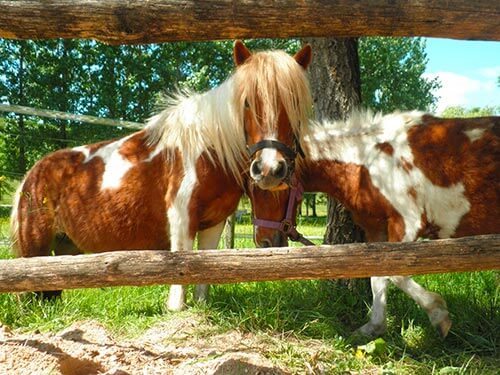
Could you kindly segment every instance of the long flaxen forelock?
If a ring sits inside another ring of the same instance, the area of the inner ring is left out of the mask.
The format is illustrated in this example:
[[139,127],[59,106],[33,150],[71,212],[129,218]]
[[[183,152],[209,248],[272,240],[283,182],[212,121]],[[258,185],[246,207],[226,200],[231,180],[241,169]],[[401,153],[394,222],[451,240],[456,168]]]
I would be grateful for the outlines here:
[[267,134],[272,134],[276,128],[280,109],[279,104],[283,105],[295,136],[300,140],[302,135],[306,132],[312,112],[312,98],[309,83],[305,69],[298,64],[293,58],[283,51],[263,51],[253,55],[242,65],[237,68],[235,75],[236,95],[241,104],[238,108],[243,108],[244,101],[248,103],[253,113],[257,113],[257,107],[260,106],[260,117],[256,118],[262,130]]
[[178,151],[183,157],[194,162],[203,152],[210,151],[206,154],[214,163],[218,162],[225,170],[233,175],[241,185],[242,181],[241,172],[247,164],[243,118],[237,109],[239,103],[235,101],[233,78],[231,77],[221,85],[204,93],[181,92],[174,97],[166,97],[163,101],[166,109],[149,119],[146,127],[149,143],[165,150],[168,159],[173,159]]

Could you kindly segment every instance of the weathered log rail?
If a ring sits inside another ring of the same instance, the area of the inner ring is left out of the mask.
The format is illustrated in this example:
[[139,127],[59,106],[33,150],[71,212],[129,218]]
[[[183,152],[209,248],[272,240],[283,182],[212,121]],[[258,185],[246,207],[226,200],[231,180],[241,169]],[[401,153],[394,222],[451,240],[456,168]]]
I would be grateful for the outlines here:
[[500,235],[487,235],[454,239],[400,243],[379,243],[353,244],[299,248],[281,248],[234,250],[206,250],[197,252],[139,251],[122,251],[88,255],[24,258],[0,261],[0,292],[12,292],[117,286],[126,285],[141,286],[158,284],[229,283],[249,281],[348,278],[388,275],[407,275],[500,269]]
[[443,2],[430,0],[388,1],[384,0],[298,1],[285,0],[281,1],[258,0],[254,1],[210,0],[201,1],[159,0],[142,1],[100,0],[7,1],[0,0],[0,37],[14,39],[89,38],[113,44],[154,43],[169,41],[230,39],[271,37],[275,38],[304,37],[352,37],[382,35],[387,36],[421,36],[465,39],[500,40],[500,2],[488,0],[450,0]]

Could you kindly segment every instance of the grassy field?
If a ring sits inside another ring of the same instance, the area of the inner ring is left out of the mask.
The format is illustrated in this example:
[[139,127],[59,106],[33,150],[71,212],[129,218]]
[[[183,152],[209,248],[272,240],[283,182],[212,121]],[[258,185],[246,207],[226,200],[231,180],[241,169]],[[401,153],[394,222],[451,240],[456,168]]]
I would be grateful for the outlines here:
[[[353,331],[365,322],[368,316],[369,294],[354,294],[330,281],[267,282],[220,285],[212,287],[210,300],[207,304],[195,305],[190,298],[190,313],[199,314],[218,327],[219,333],[234,329],[257,334],[297,338],[301,340],[319,340],[326,348],[313,359],[306,356],[301,347],[284,340],[268,356],[274,361],[285,365],[299,373],[307,373],[307,363],[320,361],[326,373],[337,374],[367,370],[385,374],[498,374],[500,370],[500,280],[498,271],[448,274],[415,277],[426,288],[440,293],[447,302],[454,325],[447,339],[442,341],[431,326],[425,313],[400,291],[391,288],[388,305],[388,329],[379,350],[373,351],[363,346],[370,340],[351,335]],[[11,294],[0,294],[0,323],[25,331],[57,331],[78,320],[93,319],[100,321],[116,334],[129,337],[138,335],[153,324],[170,319],[176,314],[164,310],[164,300],[168,293],[168,286],[130,287],[72,290],[64,292],[62,300],[47,302],[34,301]],[[319,236],[323,234],[325,217],[314,219],[300,219],[300,227],[307,236]],[[240,236],[252,234],[247,214],[237,226],[236,248],[254,247],[252,240]],[[7,235],[7,217],[0,218],[0,238]],[[4,245],[0,250],[0,258],[9,258],[9,247]]]

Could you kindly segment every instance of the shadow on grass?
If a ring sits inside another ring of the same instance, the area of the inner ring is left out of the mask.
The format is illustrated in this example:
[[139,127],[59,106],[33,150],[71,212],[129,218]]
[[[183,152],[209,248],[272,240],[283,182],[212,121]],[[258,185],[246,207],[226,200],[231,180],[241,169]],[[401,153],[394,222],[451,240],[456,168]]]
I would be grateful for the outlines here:
[[[336,283],[325,281],[293,281],[287,282],[252,283],[218,286],[214,287],[208,307],[208,316],[218,325],[236,328],[248,331],[292,332],[303,338],[335,340],[341,337],[347,337],[347,342],[353,346],[365,344],[372,339],[353,335],[354,331],[368,321],[368,307],[371,303],[371,294],[364,291],[352,292]],[[500,365],[499,355],[500,339],[500,312],[495,288],[481,290],[481,295],[474,297],[470,295],[470,285],[461,285],[457,283],[448,285],[440,292],[448,304],[453,326],[447,338],[443,340],[431,324],[425,312],[416,305],[414,301],[398,290],[391,287],[388,300],[388,331],[383,337],[387,343],[392,359],[404,359],[410,357],[415,361],[434,362],[440,366],[463,366],[469,359],[483,363],[487,367]],[[494,275],[477,275],[470,279],[473,283],[476,276],[494,280]]]

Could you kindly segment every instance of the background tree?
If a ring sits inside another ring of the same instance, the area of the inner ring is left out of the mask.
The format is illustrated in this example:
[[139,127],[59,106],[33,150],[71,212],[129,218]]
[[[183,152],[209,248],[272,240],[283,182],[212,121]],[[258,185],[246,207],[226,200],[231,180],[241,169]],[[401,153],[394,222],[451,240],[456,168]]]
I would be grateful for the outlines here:
[[[360,105],[361,99],[360,74],[358,52],[358,40],[351,38],[314,38],[303,40],[312,46],[314,53],[313,61],[309,69],[315,114],[318,119],[344,119]],[[363,242],[365,238],[363,230],[353,222],[351,214],[335,199],[328,198],[328,214],[326,231],[324,237],[324,243],[331,244],[358,242]],[[368,284],[366,278],[356,280],[342,280],[331,282],[333,289],[337,292],[347,287],[350,293],[340,293],[336,298],[346,297],[344,303],[349,305],[353,311],[363,312],[365,308],[363,301],[368,297]],[[346,324],[351,325],[355,324],[352,315],[340,317]],[[361,298],[353,298],[352,292],[359,294]]]
[[[28,41],[10,41],[0,40],[0,100],[7,101],[12,104],[23,105],[32,105],[35,97],[39,94],[35,83],[37,78],[40,74],[39,67],[32,64],[35,57],[35,53],[34,42]],[[2,162],[10,166],[10,168],[19,173],[24,173],[29,165],[27,148],[29,143],[27,138],[26,125],[27,117],[23,115],[19,115],[9,114],[1,124],[1,144],[3,152]]]
[[435,99],[431,92],[441,86],[437,78],[430,80],[423,77],[428,60],[425,50],[425,39],[417,38],[369,37],[360,39],[359,46],[360,69],[362,80],[361,89],[363,105],[376,111],[391,112],[398,110],[433,110]]
[[490,116],[494,116],[500,114],[500,107],[474,107],[469,109],[459,106],[454,106],[450,107],[447,107],[441,114],[442,117],[473,117]]

